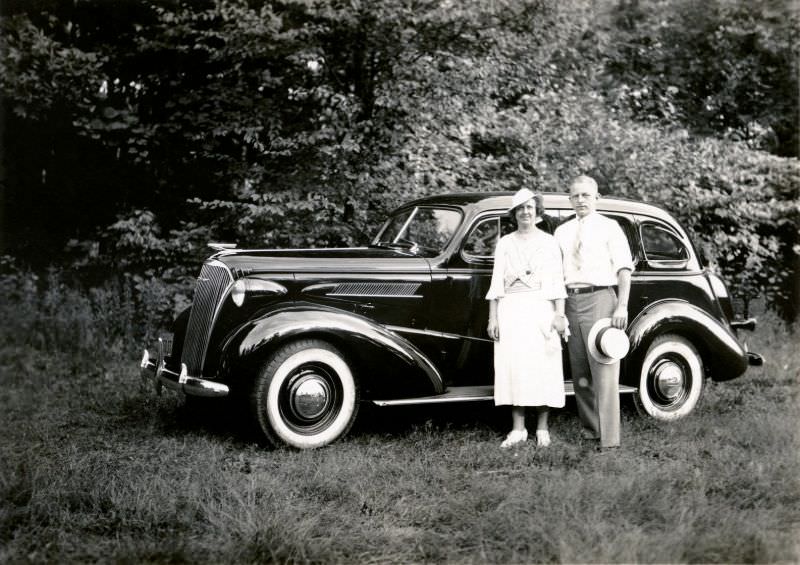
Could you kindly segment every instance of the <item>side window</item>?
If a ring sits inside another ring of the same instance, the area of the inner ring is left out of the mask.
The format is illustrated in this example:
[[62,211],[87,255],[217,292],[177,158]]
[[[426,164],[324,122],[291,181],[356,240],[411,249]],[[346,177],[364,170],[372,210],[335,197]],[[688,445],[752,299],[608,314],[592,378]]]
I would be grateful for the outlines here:
[[472,230],[465,240],[463,247],[463,254],[467,260],[486,259],[492,259],[496,245],[500,235],[500,222],[499,218],[495,217],[486,219],[478,223]]
[[643,223],[640,228],[642,245],[646,260],[652,265],[675,268],[682,268],[688,261],[690,256],[686,246],[680,238],[670,230],[658,225],[650,223]]
[[405,238],[437,252],[442,250],[450,240],[461,220],[461,214],[453,210],[420,207],[417,211],[412,222],[408,223]]

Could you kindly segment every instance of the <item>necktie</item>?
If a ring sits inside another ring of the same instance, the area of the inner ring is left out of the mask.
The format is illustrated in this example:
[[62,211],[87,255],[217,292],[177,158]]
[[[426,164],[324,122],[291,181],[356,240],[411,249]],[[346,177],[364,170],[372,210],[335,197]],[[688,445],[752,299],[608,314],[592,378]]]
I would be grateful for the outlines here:
[[573,251],[573,258],[574,264],[577,270],[580,270],[582,266],[582,258],[583,244],[582,246],[583,228],[582,221],[577,220],[577,227]]

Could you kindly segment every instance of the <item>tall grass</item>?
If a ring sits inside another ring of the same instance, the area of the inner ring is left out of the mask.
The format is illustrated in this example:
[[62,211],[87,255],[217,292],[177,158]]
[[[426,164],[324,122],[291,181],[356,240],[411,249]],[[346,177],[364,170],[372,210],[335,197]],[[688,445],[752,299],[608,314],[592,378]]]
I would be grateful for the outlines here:
[[167,328],[177,312],[188,304],[186,284],[167,284],[154,278],[116,276],[110,273],[104,286],[96,287],[85,287],[76,282],[74,274],[53,269],[42,275],[33,272],[16,269],[7,257],[0,256],[0,315],[5,322],[2,331],[5,345],[30,347],[45,353],[69,353],[92,356],[113,349],[114,354],[133,353],[142,342],[150,341]]
[[5,323],[0,350],[0,562],[366,562],[395,563],[418,562],[796,562],[800,560],[800,453],[797,332],[769,316],[751,339],[751,348],[766,354],[767,364],[732,382],[708,384],[701,404],[692,416],[672,426],[657,425],[624,406],[622,449],[600,453],[580,438],[573,405],[553,415],[554,445],[542,451],[531,444],[510,452],[498,449],[510,415],[487,404],[421,408],[365,409],[351,436],[325,449],[301,452],[263,449],[232,412],[212,407],[202,414],[187,408],[176,394],[156,397],[140,387],[135,366],[136,308],[122,289],[80,293],[63,286],[4,295]]

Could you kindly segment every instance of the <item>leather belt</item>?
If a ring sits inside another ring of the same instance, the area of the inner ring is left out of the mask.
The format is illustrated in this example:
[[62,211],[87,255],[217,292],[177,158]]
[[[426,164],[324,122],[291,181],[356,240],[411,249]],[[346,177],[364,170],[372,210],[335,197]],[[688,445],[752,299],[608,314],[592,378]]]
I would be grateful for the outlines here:
[[609,284],[605,286],[590,286],[566,288],[567,295],[575,295],[589,293],[607,289],[612,288]]

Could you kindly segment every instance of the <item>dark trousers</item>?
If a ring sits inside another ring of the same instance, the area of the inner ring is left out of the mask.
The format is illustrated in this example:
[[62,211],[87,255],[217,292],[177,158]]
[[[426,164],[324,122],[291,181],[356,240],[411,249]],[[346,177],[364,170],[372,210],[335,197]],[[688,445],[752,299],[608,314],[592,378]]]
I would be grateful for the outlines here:
[[620,443],[619,362],[607,365],[595,361],[588,352],[587,341],[589,333],[596,320],[611,317],[617,302],[615,291],[611,288],[584,294],[569,296],[566,301],[566,313],[571,334],[567,342],[572,377],[578,413],[584,428],[595,437],[599,438],[602,447],[617,447]]

